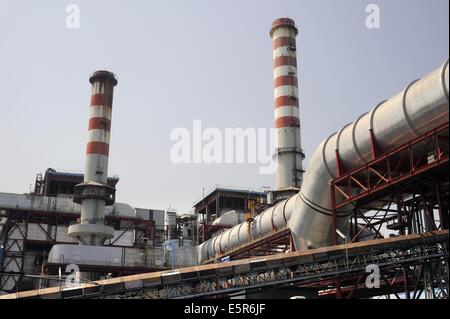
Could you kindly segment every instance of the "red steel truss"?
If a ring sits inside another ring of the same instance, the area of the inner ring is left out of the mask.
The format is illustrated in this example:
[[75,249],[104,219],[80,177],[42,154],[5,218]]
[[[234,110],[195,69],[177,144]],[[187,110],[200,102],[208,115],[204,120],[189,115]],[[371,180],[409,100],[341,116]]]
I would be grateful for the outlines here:
[[255,239],[249,243],[244,244],[242,247],[238,247],[233,250],[216,256],[204,262],[204,264],[219,262],[225,260],[235,260],[249,258],[259,256],[264,256],[294,251],[294,248],[289,227],[278,230],[275,230],[270,234],[260,238]]
[[429,230],[448,229],[448,194],[449,128],[448,122],[443,125],[422,135],[407,143],[386,153],[378,155],[374,153],[375,158],[369,162],[348,172],[344,172],[337,178],[330,183],[333,218],[333,231],[334,241],[337,242],[336,227],[336,215],[338,210],[349,205],[353,206],[352,218],[353,216],[352,241],[363,231],[355,226],[359,224],[372,230],[376,235],[381,236],[380,230],[383,224],[389,229],[399,231],[399,234],[423,232]]
[[340,193],[342,197],[334,196],[334,208],[338,209],[348,204],[383,190],[384,189],[398,184],[436,168],[448,165],[449,156],[448,152],[449,138],[448,132],[449,126],[448,121],[447,123],[393,150],[383,154],[368,163],[340,176],[331,182],[332,190],[332,194]]
[[213,233],[221,230],[230,228],[234,225],[220,225],[222,224],[217,225],[209,224],[205,222],[204,222],[200,224],[199,234],[200,242],[205,242],[205,241],[210,239]]
[[[449,229],[449,174],[448,170],[449,154],[449,124],[448,122],[386,153],[380,153],[375,137],[371,139],[373,160],[361,166],[346,172],[337,153],[336,157],[339,176],[330,183],[333,221],[332,230],[334,244],[338,243],[336,228],[336,221],[338,210],[351,207],[350,217],[352,219],[349,242],[361,240],[360,234],[365,230],[369,230],[372,234],[372,239],[385,237],[387,233],[394,236],[437,230]],[[417,292],[417,271],[422,271],[422,268],[412,270],[405,268],[403,272],[397,275],[395,282],[385,282],[386,291],[393,293],[399,291],[406,292],[406,298],[415,298],[419,296]],[[356,277],[355,282],[341,281],[338,277],[335,281],[336,288],[328,293],[339,298],[348,298],[364,293],[365,288]]]
[[[15,210],[7,210],[5,216],[7,221],[4,226],[3,236],[0,241],[4,245],[3,260],[0,266],[0,291],[5,291],[10,292],[22,290],[24,276],[25,256],[28,251],[40,252],[37,254],[45,256],[54,244],[77,244],[72,242],[62,242],[57,240],[57,236],[58,226],[67,226],[78,221],[79,214],[53,211],[39,211],[21,210],[17,209]],[[120,224],[122,233],[109,245],[117,247],[122,247],[116,244],[122,235],[128,230],[135,229],[134,247],[142,247],[152,242],[155,244],[156,226],[154,221],[142,220],[130,217],[109,215],[105,217],[105,222],[112,226]],[[30,239],[28,235],[28,229],[30,224],[36,224],[46,238],[41,240]],[[35,263],[35,275],[39,275],[44,269],[37,255]],[[124,269],[119,269],[118,273],[141,272],[143,270]],[[47,230],[43,225],[49,225],[53,226],[54,232]],[[42,262],[46,259],[42,257]]]

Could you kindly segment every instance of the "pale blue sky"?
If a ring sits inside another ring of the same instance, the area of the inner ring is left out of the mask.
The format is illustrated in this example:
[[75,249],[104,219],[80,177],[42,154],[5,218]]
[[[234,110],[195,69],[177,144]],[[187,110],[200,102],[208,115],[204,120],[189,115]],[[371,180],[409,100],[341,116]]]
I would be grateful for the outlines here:
[[[271,40],[268,33],[272,20],[285,16],[293,18],[299,27],[298,48],[299,82],[303,147],[306,151],[306,169],[310,156],[321,140],[376,104],[401,90],[411,81],[426,74],[438,66],[448,57],[449,37],[449,2],[445,0],[411,0],[369,1],[355,0],[263,1],[259,0],[199,1],[115,1],[109,0],[51,1],[0,0],[0,192],[26,192],[38,172],[50,167],[83,171],[90,93],[89,74],[95,70],[105,68],[116,73],[119,81],[115,94],[110,153],[110,173],[120,175],[117,199],[137,207],[165,208],[170,205],[186,212],[205,189],[215,184],[258,187],[274,185],[274,175],[258,175],[258,165],[175,165],[170,162],[169,151],[173,143],[169,139],[170,131],[177,127],[191,127],[193,119],[201,119],[204,125],[223,129],[227,127],[269,127],[273,125],[272,55]],[[70,30],[65,27],[65,7],[69,2],[78,4],[81,11],[81,29]],[[366,29],[366,6],[370,3],[379,4],[381,11],[381,28],[377,30]]]

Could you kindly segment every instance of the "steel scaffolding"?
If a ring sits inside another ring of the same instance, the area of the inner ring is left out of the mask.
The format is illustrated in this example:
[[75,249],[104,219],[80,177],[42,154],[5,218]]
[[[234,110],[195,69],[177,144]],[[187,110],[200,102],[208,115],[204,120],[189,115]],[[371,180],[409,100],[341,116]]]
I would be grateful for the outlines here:
[[[448,299],[448,230],[418,234],[406,235],[397,237],[314,249],[307,251],[283,254],[187,268],[162,272],[149,273],[94,282],[74,288],[51,288],[8,295],[3,298],[111,298],[115,299],[146,298],[202,298],[225,297],[257,290],[261,291],[286,287],[313,287],[319,290],[319,295],[324,297],[337,294],[339,289],[342,297],[369,297],[390,294],[398,295],[398,291],[406,291],[409,298],[431,297]],[[377,267],[379,286],[357,289],[369,277],[368,267]],[[336,278],[340,278],[340,286],[336,286]],[[356,284],[354,278],[360,278]]]

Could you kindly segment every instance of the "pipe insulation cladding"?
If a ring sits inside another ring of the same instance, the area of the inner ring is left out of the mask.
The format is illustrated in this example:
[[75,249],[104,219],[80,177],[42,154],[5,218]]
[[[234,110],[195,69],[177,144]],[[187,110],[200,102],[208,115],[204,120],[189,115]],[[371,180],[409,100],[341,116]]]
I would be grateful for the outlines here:
[[[447,122],[449,114],[449,73],[447,60],[444,64],[423,78],[412,82],[401,92],[389,99],[376,105],[371,111],[360,116],[352,123],[346,125],[338,132],[331,135],[322,142],[311,157],[302,187],[297,197],[295,208],[289,223],[296,250],[302,250],[309,246],[316,247],[326,246],[332,243],[331,225],[332,221],[330,182],[338,176],[336,156],[337,152],[343,165],[348,171],[372,160],[372,152],[371,133],[382,153],[395,148]],[[343,227],[349,220],[349,212],[353,207],[349,205],[337,211],[337,227]]]
[[[336,151],[346,169],[350,170],[366,163],[372,159],[371,133],[376,140],[381,152],[386,152],[408,142],[418,136],[447,122],[449,115],[449,60],[422,79],[411,82],[402,92],[389,99],[376,105],[370,112],[361,115],[354,122],[347,125],[321,142],[311,158],[299,193],[268,208],[256,217],[253,224],[242,223],[205,242],[198,246],[199,263],[243,245],[254,239],[289,225],[296,250],[300,250],[331,245],[332,241],[332,219],[330,182],[337,177]],[[337,211],[337,227],[342,227],[349,222],[351,205]]]
[[296,38],[298,31],[294,21],[288,18],[281,18],[274,21],[270,31],[270,35],[272,39],[273,55],[274,99],[274,110],[277,148],[275,153],[277,162],[276,185],[277,190],[284,189],[291,186],[300,187],[303,177],[303,172],[302,163],[304,156],[301,145],[299,106],[297,70],[296,45]]
[[104,70],[94,72],[89,80],[92,85],[89,123],[88,128],[88,139],[86,151],[86,156],[84,182],[75,186],[74,202],[81,203],[81,216],[80,223],[70,226],[68,232],[69,236],[78,240],[80,244],[89,245],[103,245],[106,239],[111,239],[114,235],[114,229],[104,224],[105,212],[105,205],[113,205],[115,197],[115,189],[107,184],[108,163],[112,107],[114,87],[118,84],[114,74]]

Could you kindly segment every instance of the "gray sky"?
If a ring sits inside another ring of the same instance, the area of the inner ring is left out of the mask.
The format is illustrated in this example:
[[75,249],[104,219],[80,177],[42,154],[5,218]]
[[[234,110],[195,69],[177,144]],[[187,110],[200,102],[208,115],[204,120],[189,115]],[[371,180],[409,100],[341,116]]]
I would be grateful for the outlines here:
[[[299,27],[298,45],[299,83],[303,148],[306,152],[306,169],[310,156],[321,140],[376,104],[401,90],[411,81],[426,74],[441,64],[448,57],[449,37],[449,0],[411,0],[369,1],[355,0],[265,1],[257,0],[199,1],[129,1],[95,0],[49,1],[0,0],[0,192],[27,192],[37,173],[49,167],[83,171],[90,95],[89,75],[95,70],[105,68],[116,73],[119,81],[114,97],[109,172],[120,176],[117,200],[139,207],[164,209],[170,205],[186,212],[202,194],[202,189],[216,184],[253,187],[274,186],[274,175],[259,175],[257,164],[190,164],[176,165],[170,162],[169,151],[174,142],[169,140],[170,132],[177,127],[192,128],[193,119],[200,119],[205,127],[244,127],[273,127],[273,85],[271,40],[268,33],[272,20],[286,16],[293,18]],[[367,29],[365,7],[371,3],[378,4],[381,10],[381,29]],[[67,29],[65,8],[68,3],[78,3],[80,11],[80,29]]]

